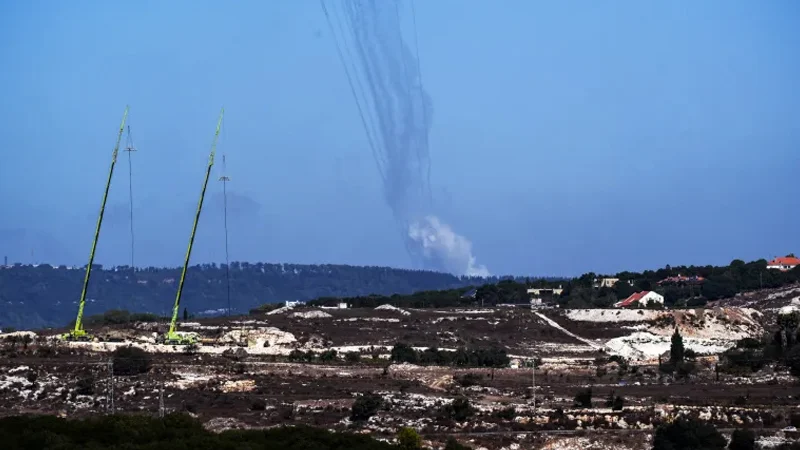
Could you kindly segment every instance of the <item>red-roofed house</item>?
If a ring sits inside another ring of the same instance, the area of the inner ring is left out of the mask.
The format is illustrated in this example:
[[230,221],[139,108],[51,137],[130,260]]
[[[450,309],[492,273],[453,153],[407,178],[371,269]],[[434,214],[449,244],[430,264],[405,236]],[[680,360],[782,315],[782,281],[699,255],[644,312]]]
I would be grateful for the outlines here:
[[664,304],[664,297],[656,292],[650,291],[642,291],[633,294],[624,300],[621,301],[614,304],[614,307],[619,308],[641,306],[647,306],[648,304],[655,303]]
[[787,271],[792,269],[800,264],[800,258],[795,257],[792,255],[787,255],[789,256],[775,258],[767,263],[767,269],[774,269],[783,271]]

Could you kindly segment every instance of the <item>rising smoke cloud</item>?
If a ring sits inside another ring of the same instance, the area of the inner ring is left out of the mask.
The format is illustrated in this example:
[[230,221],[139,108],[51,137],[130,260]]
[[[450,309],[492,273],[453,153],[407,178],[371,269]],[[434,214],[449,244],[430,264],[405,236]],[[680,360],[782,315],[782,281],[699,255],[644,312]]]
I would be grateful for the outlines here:
[[418,54],[412,53],[403,36],[400,19],[403,8],[401,0],[348,0],[333,2],[329,8],[324,0],[321,4],[347,76],[372,153],[383,184],[384,197],[391,210],[407,251],[414,266],[425,269],[442,270],[461,275],[489,276],[487,268],[476,264],[469,240],[455,232],[435,215],[430,186],[430,163],[428,139],[433,109],[432,101],[423,86]]
[[427,216],[420,222],[413,223],[409,228],[408,237],[419,245],[422,249],[424,257],[430,262],[435,264],[438,268],[449,272],[473,276],[485,277],[491,275],[486,267],[476,263],[476,259],[472,253],[472,243],[466,238],[454,232],[450,226],[441,222],[436,216]]

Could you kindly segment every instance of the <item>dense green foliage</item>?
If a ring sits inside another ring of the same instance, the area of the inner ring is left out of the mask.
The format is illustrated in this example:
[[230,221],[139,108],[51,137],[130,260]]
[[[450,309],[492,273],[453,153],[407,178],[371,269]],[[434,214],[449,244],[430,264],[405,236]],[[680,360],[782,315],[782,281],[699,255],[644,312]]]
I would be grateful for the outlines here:
[[[488,281],[483,279],[460,277],[436,272],[394,269],[382,267],[361,267],[341,265],[255,264],[233,262],[231,266],[231,302],[235,312],[243,313],[261,304],[291,300],[308,300],[320,297],[344,297],[374,294],[389,295],[399,293],[407,294],[423,290],[455,288]],[[12,327],[24,329],[52,326],[64,326],[75,320],[85,270],[80,268],[54,267],[47,265],[31,266],[16,265],[11,267],[0,266],[0,304],[6,306],[0,313],[0,328]],[[144,312],[165,316],[170,316],[180,274],[180,268],[138,268],[120,267],[107,269],[95,264],[87,296],[86,315],[96,315],[112,309]],[[223,311],[227,306],[225,265],[205,264],[191,267],[188,272],[182,302],[192,315],[198,316],[205,311]]]
[[[321,306],[332,306],[340,302],[345,302],[355,307],[374,307],[384,304],[411,308],[442,307],[491,306],[502,304],[516,304],[528,302],[527,288],[553,289],[563,288],[562,294],[546,300],[567,308],[603,308],[608,307],[638,291],[653,290],[663,295],[667,306],[686,307],[702,307],[709,301],[730,297],[738,293],[761,288],[776,288],[800,282],[800,266],[788,272],[767,269],[767,261],[762,259],[748,263],[736,259],[727,266],[678,266],[640,272],[621,272],[612,276],[621,280],[612,287],[597,288],[594,284],[595,280],[604,277],[591,272],[572,279],[506,279],[480,285],[476,288],[464,287],[435,291],[423,291],[402,295],[375,295],[352,297],[321,297],[309,304]],[[663,280],[680,275],[686,277],[702,277],[704,281],[700,283],[681,282],[658,284]]]
[[724,450],[727,444],[726,440],[713,425],[696,419],[679,418],[673,422],[657,427],[653,442],[653,450]]
[[309,449],[330,450],[386,450],[398,448],[389,444],[377,441],[367,436],[341,433],[334,433],[321,429],[302,426],[274,428],[266,430],[238,431],[226,431],[218,434],[205,430],[200,422],[185,415],[170,415],[160,419],[144,416],[117,415],[96,417],[84,420],[68,420],[51,416],[15,416],[0,419],[0,441],[3,449],[10,450],[35,449],[40,450],[56,449],[61,450],[123,450],[171,450],[182,449],[205,450],[305,450]]

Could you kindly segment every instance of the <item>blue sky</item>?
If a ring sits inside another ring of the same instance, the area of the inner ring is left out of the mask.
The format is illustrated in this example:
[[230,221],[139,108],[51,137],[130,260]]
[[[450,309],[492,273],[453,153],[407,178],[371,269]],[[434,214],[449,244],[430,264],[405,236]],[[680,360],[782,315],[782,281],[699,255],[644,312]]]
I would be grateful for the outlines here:
[[[424,84],[434,103],[431,135],[432,187],[438,216],[472,241],[474,256],[493,273],[546,275],[645,269],[672,264],[724,264],[735,258],[753,259],[800,251],[798,170],[800,166],[800,4],[790,0],[758,2],[712,0],[637,2],[416,0],[416,14]],[[130,123],[137,148],[133,167],[137,265],[177,265],[181,263],[219,109],[227,109],[219,149],[228,159],[231,259],[252,261],[410,266],[389,209],[340,63],[317,0],[217,2],[206,1],[66,2],[0,2],[0,123],[3,145],[0,167],[0,252],[12,261],[85,264],[116,132],[125,104],[131,104]],[[113,183],[97,261],[109,265],[129,261],[127,158],[122,154]],[[220,163],[215,168],[193,258],[195,262],[224,260]],[[408,4],[402,18],[410,25]]]

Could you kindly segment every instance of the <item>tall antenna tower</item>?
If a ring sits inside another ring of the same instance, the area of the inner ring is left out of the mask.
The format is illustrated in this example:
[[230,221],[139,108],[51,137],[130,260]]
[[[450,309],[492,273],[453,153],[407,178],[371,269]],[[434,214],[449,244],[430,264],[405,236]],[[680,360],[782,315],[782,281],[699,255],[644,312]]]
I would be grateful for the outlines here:
[[132,175],[132,153],[137,151],[134,145],[131,133],[130,126],[128,125],[127,130],[126,145],[124,151],[128,153],[129,173],[129,200],[130,232],[130,245],[131,269],[135,271],[134,244],[134,239],[133,200]]
[[228,239],[227,208],[227,183],[231,179],[227,176],[226,163],[226,155],[223,153],[222,162],[222,175],[219,179],[223,185],[223,196],[224,218],[225,246],[226,277],[227,289],[227,298],[228,308],[227,315],[231,316],[230,280],[229,244]]

